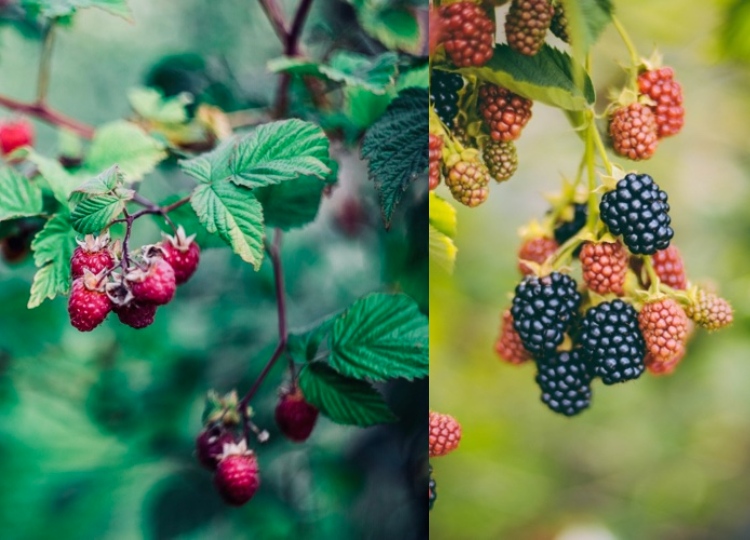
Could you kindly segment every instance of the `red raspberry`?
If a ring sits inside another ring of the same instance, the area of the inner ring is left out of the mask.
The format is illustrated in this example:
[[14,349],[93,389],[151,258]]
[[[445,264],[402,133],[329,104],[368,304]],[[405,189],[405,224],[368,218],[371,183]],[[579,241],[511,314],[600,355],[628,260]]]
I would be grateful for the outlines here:
[[443,456],[451,452],[457,448],[461,438],[461,426],[452,416],[430,411],[429,416],[429,458]]
[[530,261],[541,265],[553,254],[557,251],[559,245],[554,239],[545,237],[537,237],[525,241],[522,245],[518,253],[518,257],[519,261],[518,266],[520,272],[524,275],[532,275],[533,269],[524,264],[523,261]]
[[682,89],[679,83],[673,79],[674,73],[671,67],[664,67],[659,69],[642,72],[638,78],[639,91],[653,100],[656,104],[650,107],[655,116],[657,125],[659,138],[675,135],[680,132],[684,124],[684,114]]
[[531,117],[531,109],[533,102],[511,92],[506,88],[491,84],[483,84],[479,90],[478,109],[482,118],[490,131],[490,137],[495,141],[511,141],[519,138],[522,130]]
[[529,56],[536,55],[544,44],[547,31],[550,27],[554,13],[554,9],[550,0],[513,0],[505,20],[505,32],[509,46],[520,53]]
[[433,190],[437,188],[440,182],[440,173],[442,158],[443,142],[442,138],[438,135],[430,133],[429,136],[429,189]]
[[293,392],[287,391],[281,394],[280,398],[275,410],[275,417],[277,424],[284,435],[293,442],[303,442],[309,437],[315,425],[319,412],[317,408],[306,402],[302,393],[298,388]]
[[689,327],[689,320],[684,310],[673,299],[665,297],[645,304],[638,316],[639,327],[646,344],[646,351],[652,362],[670,362],[684,349]]
[[502,359],[512,364],[521,364],[531,359],[531,357],[524,347],[517,332],[513,326],[513,316],[508,308],[502,315],[502,321],[500,335],[495,344],[495,351]]
[[591,290],[602,295],[613,293],[619,296],[624,294],[623,288],[630,258],[628,253],[624,246],[618,242],[613,243],[603,242],[597,243],[585,242],[579,256],[581,261],[584,281]]
[[224,445],[230,445],[235,444],[235,439],[232,433],[228,432],[220,425],[216,424],[205,429],[196,437],[196,456],[201,464],[207,469],[212,471],[217,468],[219,456],[223,454],[224,450]]
[[495,24],[482,7],[473,2],[463,1],[440,7],[440,12],[442,19],[443,42],[446,52],[454,64],[458,67],[482,66],[492,58],[494,52],[495,36]]
[[109,248],[109,235],[105,234],[100,236],[86,235],[83,241],[78,241],[78,245],[75,250],[71,258],[71,273],[73,278],[82,277],[86,269],[94,274],[98,274],[115,266],[115,260]]
[[478,158],[478,152],[469,149],[460,155],[452,155],[445,164],[444,175],[446,185],[450,190],[454,198],[466,206],[473,207],[477,206],[485,201],[489,194],[488,188],[490,177],[487,167]]
[[115,305],[113,309],[121,322],[135,329],[141,329],[149,326],[154,322],[157,306],[154,304],[139,302],[134,300],[121,306]]
[[648,159],[652,157],[658,145],[657,125],[655,116],[648,107],[639,103],[634,103],[629,106],[617,108],[610,119],[609,130],[615,152],[620,155],[635,161]]
[[688,316],[697,324],[709,330],[716,330],[730,325],[733,321],[733,310],[729,302],[713,293],[701,289],[697,292],[697,296],[694,301],[687,309]]
[[168,262],[174,271],[176,284],[180,285],[188,281],[197,269],[200,258],[200,248],[194,240],[195,235],[187,236],[181,225],[174,236],[165,235],[165,241],[160,245],[163,259]]
[[68,301],[68,310],[72,326],[83,332],[91,331],[102,323],[106,318],[112,307],[110,299],[101,287],[97,285],[98,278],[90,273],[86,273],[83,277],[75,279],[72,284],[71,292]]
[[[687,278],[684,266],[683,261],[677,247],[672,244],[664,250],[658,251],[652,255],[652,261],[654,269],[661,282],[666,285],[675,289],[684,290],[687,288]],[[650,282],[648,279],[645,285],[649,286]]]
[[214,479],[215,486],[224,500],[232,506],[241,506],[247,502],[253,497],[260,485],[259,467],[254,453],[247,448],[244,438],[238,445],[226,445],[224,451],[219,457],[219,462],[216,468]]
[[34,130],[32,124],[24,118],[13,120],[0,121],[0,150],[4,156],[21,147],[33,145],[34,139]]
[[176,287],[175,273],[171,265],[160,257],[150,258],[147,270],[137,269],[132,271],[127,274],[126,279],[131,285],[132,293],[135,299],[144,303],[148,303],[156,305],[163,305],[171,301],[174,295]]

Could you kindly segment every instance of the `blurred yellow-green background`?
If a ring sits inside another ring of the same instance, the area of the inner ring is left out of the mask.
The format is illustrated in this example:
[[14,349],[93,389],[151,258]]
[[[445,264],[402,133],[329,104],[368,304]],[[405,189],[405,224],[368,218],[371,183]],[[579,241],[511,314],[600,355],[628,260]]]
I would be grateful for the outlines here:
[[[637,381],[609,388],[596,381],[592,407],[572,420],[552,413],[540,402],[533,364],[516,367],[501,362],[492,350],[502,312],[518,279],[515,256],[518,247],[517,228],[548,209],[542,194],[559,189],[561,175],[574,176],[583,148],[561,112],[536,103],[531,121],[518,143],[519,171],[508,183],[492,186],[489,201],[476,209],[458,209],[458,259],[453,277],[434,267],[430,273],[431,335],[430,407],[457,416],[464,429],[459,451],[432,461],[439,496],[430,518],[431,539],[594,540],[750,539],[750,211],[750,1],[683,2],[675,0],[635,0],[616,2],[617,13],[644,57],[657,45],[684,88],[687,121],[681,135],[663,141],[653,160],[641,164],[625,163],[627,168],[649,173],[669,194],[676,244],[681,248],[691,280],[711,277],[736,308],[735,326],[716,334],[697,332],[686,358],[672,377],[645,375]],[[595,49],[593,77],[602,106],[610,86],[622,84],[627,53],[615,31],[609,27]]]

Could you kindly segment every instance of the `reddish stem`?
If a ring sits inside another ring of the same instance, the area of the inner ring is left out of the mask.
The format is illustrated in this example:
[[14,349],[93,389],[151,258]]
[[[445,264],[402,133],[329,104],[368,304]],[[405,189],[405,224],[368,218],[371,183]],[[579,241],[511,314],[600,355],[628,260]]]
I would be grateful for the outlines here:
[[26,103],[4,96],[0,95],[0,106],[4,107],[11,110],[37,118],[47,123],[68,129],[87,139],[92,139],[96,130],[91,126],[78,121],[62,114],[51,108],[45,103],[41,102],[35,103]]
[[[284,42],[284,52],[286,56],[297,56],[299,53],[299,44],[303,28],[312,6],[313,0],[300,0],[289,31],[286,35]],[[291,74],[287,73],[282,73],[277,94],[277,101],[275,105],[275,117],[280,118],[285,116],[287,112],[289,103],[289,90],[291,83]]]

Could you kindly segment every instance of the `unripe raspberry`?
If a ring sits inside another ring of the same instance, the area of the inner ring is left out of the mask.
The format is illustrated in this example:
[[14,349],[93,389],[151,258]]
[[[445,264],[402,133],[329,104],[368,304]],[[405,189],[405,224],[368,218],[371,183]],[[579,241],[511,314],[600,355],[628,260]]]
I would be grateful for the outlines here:
[[176,284],[180,285],[188,281],[197,270],[200,259],[200,248],[194,240],[196,235],[187,236],[182,226],[179,226],[174,236],[164,235],[165,240],[160,246],[163,258],[174,270]]
[[491,139],[495,141],[511,141],[519,138],[524,127],[531,117],[532,101],[513,93],[506,88],[488,83],[481,86],[479,90],[478,110],[485,124],[489,129]]
[[527,265],[522,261],[530,261],[541,265],[552,255],[556,252],[559,247],[558,243],[554,239],[546,237],[537,237],[525,241],[522,245],[519,251],[518,256],[519,263],[518,264],[519,271],[524,275],[531,275],[534,270]]
[[429,416],[429,457],[438,457],[446,455],[454,450],[458,447],[461,437],[461,426],[452,416],[430,411]]
[[730,325],[733,321],[733,310],[729,302],[713,293],[702,289],[697,292],[695,300],[687,309],[687,315],[697,324],[709,330],[716,330]]
[[633,103],[627,106],[616,109],[610,120],[609,129],[613,147],[617,154],[635,161],[648,159],[652,157],[658,146],[657,124],[655,116],[648,107],[639,103]]
[[659,69],[642,72],[637,79],[640,92],[646,95],[654,101],[655,105],[649,107],[655,116],[658,129],[658,136],[662,138],[674,135],[680,132],[684,124],[684,114],[682,89],[679,83],[673,79],[674,73],[671,67],[664,67]]
[[135,329],[141,329],[150,326],[154,321],[155,315],[157,310],[157,306],[153,304],[140,302],[133,300],[126,304],[119,306],[115,305],[113,309],[122,323]]
[[228,431],[221,425],[216,424],[203,430],[196,438],[196,456],[199,462],[208,470],[213,471],[217,468],[219,455],[220,457],[224,451],[224,446],[236,443],[234,435]]
[[545,41],[546,32],[550,27],[554,11],[552,4],[549,0],[512,0],[505,22],[505,30],[508,43],[511,48],[522,54],[529,56],[536,55],[542,47]]
[[520,337],[513,326],[513,320],[511,312],[508,308],[502,315],[502,319],[500,335],[495,344],[495,351],[502,359],[512,364],[521,364],[531,359],[531,357],[521,341]]
[[442,19],[443,42],[447,54],[453,63],[458,67],[482,66],[490,60],[494,52],[495,34],[495,24],[480,5],[467,1],[462,1],[440,7],[440,12]]
[[68,310],[72,326],[83,332],[91,331],[104,321],[112,308],[110,299],[98,283],[98,278],[90,273],[86,273],[83,277],[75,279],[72,284],[71,292],[68,301]]
[[319,414],[318,409],[307,402],[299,388],[294,391],[286,391],[281,394],[280,398],[275,410],[275,417],[277,424],[284,435],[293,442],[302,442],[308,439],[314,427]]
[[485,201],[489,194],[488,188],[490,177],[488,169],[479,159],[476,151],[466,151],[459,155],[452,155],[444,165],[444,177],[446,185],[450,190],[454,198],[466,206],[473,207],[477,206]]
[[258,463],[254,453],[247,448],[244,438],[238,445],[229,444],[224,446],[224,452],[220,455],[214,478],[214,483],[219,493],[226,502],[233,506],[242,506],[253,497],[260,485],[260,480]]
[[17,149],[26,146],[33,145],[34,139],[34,130],[32,124],[24,118],[20,118],[15,120],[7,120],[0,121],[0,152],[4,155],[10,154]]
[[584,281],[591,290],[601,295],[613,293],[621,297],[624,293],[623,289],[630,257],[624,246],[618,242],[613,243],[603,242],[596,243],[585,242],[579,256],[581,261]]
[[490,141],[485,146],[483,150],[483,158],[492,178],[497,182],[501,182],[510,179],[517,170],[518,163],[516,147],[513,141]]
[[171,265],[160,257],[151,258],[147,270],[137,269],[132,271],[127,274],[126,279],[130,284],[133,296],[140,302],[158,305],[164,305],[171,301],[174,295],[176,287],[175,273]]
[[115,264],[115,260],[109,248],[109,235],[105,234],[97,237],[90,235],[86,235],[83,241],[78,241],[78,245],[75,250],[71,258],[71,274],[74,279],[83,276],[85,271],[88,270],[94,274],[98,274],[103,271],[113,268]]
[[429,136],[429,189],[433,190],[437,188],[440,182],[440,175],[442,159],[443,142],[442,138],[438,135],[430,133]]
[[[660,250],[652,255],[652,262],[655,272],[663,284],[678,290],[685,290],[687,287],[687,278],[682,258],[677,247],[671,244],[667,249]],[[650,285],[650,281],[647,280],[646,286]]]
[[646,352],[652,362],[667,362],[674,359],[684,348],[688,332],[689,320],[683,309],[673,299],[665,297],[645,304],[637,316],[640,329],[646,344]]

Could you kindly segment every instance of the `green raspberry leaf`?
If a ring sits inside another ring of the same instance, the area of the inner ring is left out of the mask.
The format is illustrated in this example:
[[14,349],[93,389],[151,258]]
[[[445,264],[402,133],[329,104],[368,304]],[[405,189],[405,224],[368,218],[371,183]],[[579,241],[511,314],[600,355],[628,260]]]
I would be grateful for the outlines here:
[[106,125],[97,130],[84,165],[85,169],[92,172],[96,172],[117,164],[121,172],[127,180],[132,182],[141,180],[144,175],[152,171],[167,155],[163,144],[150,136],[140,127],[133,123],[125,121],[117,121]]
[[45,180],[55,198],[63,207],[67,208],[69,198],[72,192],[80,183],[80,178],[68,172],[57,160],[45,157],[33,150],[29,150],[25,158],[37,166],[40,176]]
[[47,298],[52,299],[59,295],[67,294],[69,290],[71,277],[70,270],[70,260],[76,245],[76,235],[71,225],[70,218],[67,212],[61,212],[52,217],[34,239],[31,246],[34,256],[35,265],[39,268],[34,278],[31,288],[31,294],[28,303],[28,309],[36,308]]
[[421,33],[419,24],[412,9],[402,5],[396,5],[391,2],[375,2],[367,0],[349,0],[356,11],[358,20],[364,30],[383,44],[387,48],[393,50],[402,50],[417,54],[421,43]]
[[22,6],[34,13],[51,18],[65,17],[74,14],[78,9],[89,8],[98,8],[106,11],[114,15],[119,16],[127,20],[132,20],[132,14],[127,4],[126,0],[22,0]]
[[128,98],[131,106],[136,113],[141,117],[153,122],[165,124],[182,124],[187,122],[189,118],[186,106],[192,103],[193,99],[188,93],[181,93],[176,96],[170,97],[166,97],[158,90],[154,88],[148,88],[140,87],[131,89],[128,93]]
[[456,234],[457,223],[456,210],[446,201],[434,193],[430,191],[429,208],[429,247],[430,259],[450,273],[453,269],[457,253],[457,249],[453,240]]
[[70,201],[74,203],[78,203],[86,198],[94,196],[101,196],[111,194],[117,189],[122,187],[124,183],[123,175],[117,165],[113,165],[101,173],[87,180],[76,187],[69,196]]
[[343,376],[321,362],[315,362],[305,366],[301,371],[299,377],[299,385],[307,401],[320,410],[320,412],[336,423],[363,427],[392,422],[397,419],[389,408],[378,391],[368,383]]
[[338,372],[349,377],[378,381],[398,378],[413,379],[427,376],[429,372],[429,346],[427,317],[419,311],[417,303],[405,294],[370,294],[358,301],[336,318],[329,340],[330,355],[329,364]]
[[8,167],[0,167],[0,221],[23,217],[35,216],[42,213],[42,196],[40,187],[32,182],[12,168]]
[[120,195],[115,194],[109,195],[99,195],[87,198],[78,203],[72,212],[71,219],[74,229],[82,234],[91,234],[96,233],[105,229],[111,224],[113,220],[117,219],[124,210],[126,201],[133,197],[131,192]]
[[362,157],[368,160],[369,176],[380,192],[381,208],[386,227],[389,227],[394,209],[411,183],[428,168],[428,119],[429,101],[428,90],[421,88],[408,88],[402,92],[389,106],[381,118],[367,131],[362,144]]

